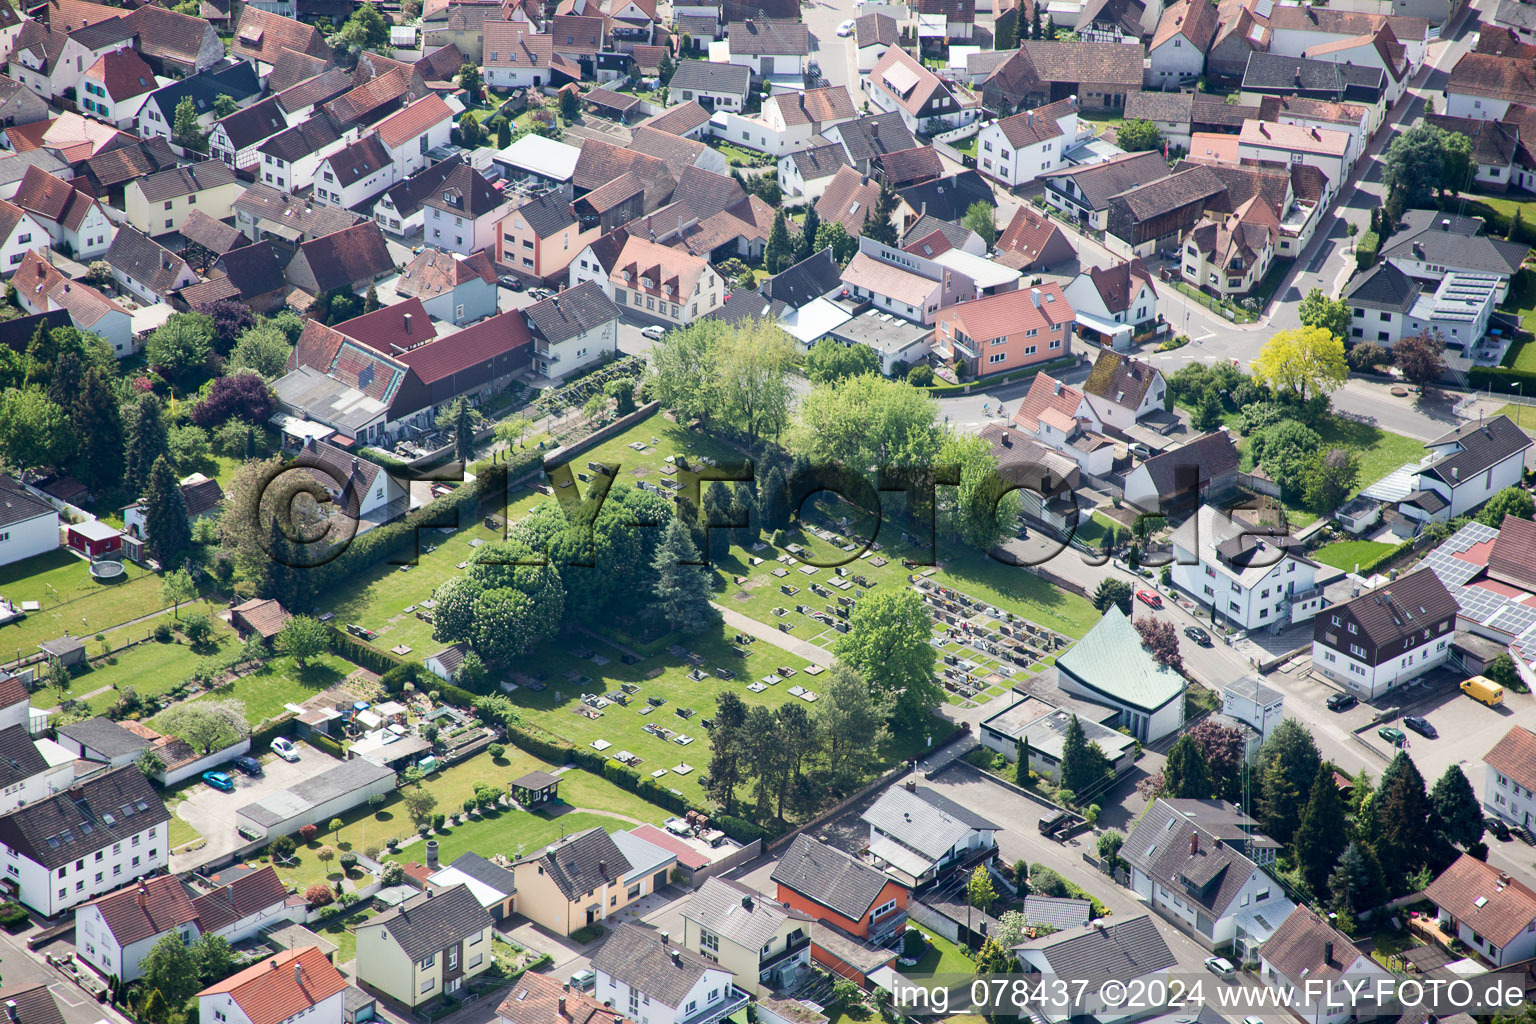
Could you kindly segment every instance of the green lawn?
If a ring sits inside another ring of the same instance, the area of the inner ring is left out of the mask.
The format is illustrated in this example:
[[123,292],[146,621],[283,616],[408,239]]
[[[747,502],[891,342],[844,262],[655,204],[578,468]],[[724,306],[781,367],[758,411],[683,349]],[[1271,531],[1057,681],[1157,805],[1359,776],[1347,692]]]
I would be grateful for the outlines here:
[[[1520,314],[1522,327],[1525,331],[1536,333],[1536,272],[1524,267],[1512,278],[1510,288],[1505,300],[1500,308],[1505,311]],[[1530,369],[1536,366],[1536,352],[1532,352],[1529,357],[1533,363],[1523,365],[1516,363],[1523,369]],[[1528,344],[1520,346],[1520,353],[1523,357],[1534,346]]]
[[86,637],[166,607],[159,594],[160,578],[125,560],[125,577],[114,583],[97,583],[90,575],[87,563],[62,549],[0,567],[0,595],[19,606],[22,601],[40,601],[42,608],[0,628],[0,655],[6,660],[35,653],[37,644],[66,634]]
[[247,719],[253,726],[282,713],[286,703],[300,704],[312,696],[340,682],[356,669],[355,665],[334,654],[326,653],[310,661],[302,670],[288,657],[276,657],[258,670],[195,699],[237,699],[245,702]]
[[336,964],[344,964],[356,958],[356,940],[355,929],[357,925],[381,913],[380,909],[374,907],[346,917],[331,918],[322,925],[318,923],[313,927],[329,941],[337,945],[337,951],[333,959]]
[[1356,565],[1365,565],[1394,549],[1396,545],[1375,541],[1355,540],[1328,544],[1312,552],[1310,557],[1325,564],[1348,571],[1353,571]]
[[913,968],[903,969],[902,973],[913,976],[944,974],[960,974],[969,975],[975,972],[975,964],[957,945],[930,930],[922,929],[929,941],[929,949]]
[[[213,617],[215,632],[212,646],[195,652],[179,634],[172,642],[162,644],[152,639],[117,654],[113,663],[98,663],[97,667],[75,678],[71,690],[75,694],[83,694],[109,685],[116,688],[89,698],[88,702],[94,711],[102,713],[115,702],[122,691],[133,688],[140,697],[151,698],[166,693],[187,680],[198,663],[233,641],[234,633],[223,621]],[[153,624],[148,623],[132,628],[137,639],[141,628],[147,636],[152,630]],[[96,646],[91,641],[87,648]]]
[[1106,544],[1114,546],[1129,538],[1130,532],[1125,526],[1101,512],[1095,510],[1089,519],[1080,521],[1074,535],[1076,539],[1094,547]]

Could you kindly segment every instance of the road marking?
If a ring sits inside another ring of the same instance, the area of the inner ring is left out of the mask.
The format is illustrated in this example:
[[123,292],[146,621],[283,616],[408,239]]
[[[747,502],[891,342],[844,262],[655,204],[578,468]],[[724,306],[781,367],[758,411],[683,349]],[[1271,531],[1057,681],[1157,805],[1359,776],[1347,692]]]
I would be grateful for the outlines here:
[[[47,986],[55,995],[70,1007],[77,1007],[84,1004],[86,1000],[76,987],[66,983],[60,982]],[[70,999],[68,993],[81,994],[81,998],[77,1000]]]

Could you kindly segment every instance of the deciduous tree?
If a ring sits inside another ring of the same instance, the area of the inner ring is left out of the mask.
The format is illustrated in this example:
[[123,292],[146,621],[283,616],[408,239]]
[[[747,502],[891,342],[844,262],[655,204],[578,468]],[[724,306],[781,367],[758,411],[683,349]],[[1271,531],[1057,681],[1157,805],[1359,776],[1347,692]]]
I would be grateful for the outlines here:
[[996,209],[994,205],[984,200],[978,200],[968,208],[961,221],[961,226],[975,232],[982,240],[989,251],[995,243],[997,238],[996,219]]
[[1444,372],[1443,355],[1445,344],[1439,333],[1427,330],[1401,338],[1393,348],[1395,361],[1405,379],[1421,387],[1428,386],[1440,378]]
[[1533,519],[1533,500],[1530,492],[1519,486],[1510,486],[1496,493],[1477,515],[1477,521],[1497,529],[1501,526],[1506,516],[1512,515],[1519,519]]
[[157,716],[157,727],[160,731],[179,737],[205,754],[224,749],[249,735],[250,727],[246,718],[246,704],[241,700],[220,698],[200,700],[175,704]]
[[849,618],[849,630],[840,636],[833,648],[839,659],[862,673],[883,701],[890,701],[893,715],[909,727],[921,727],[944,698],[944,690],[934,681],[935,649],[928,641],[932,631],[931,618],[915,589],[873,592],[857,602]]
[[1162,131],[1152,122],[1140,119],[1133,119],[1124,122],[1116,131],[1116,145],[1128,152],[1155,150],[1163,145],[1164,140]]
[[166,573],[163,579],[160,592],[161,600],[173,603],[173,618],[179,618],[179,604],[197,597],[197,589],[189,573],[183,567]]
[[226,373],[232,373],[245,369],[253,371],[268,381],[282,375],[293,346],[285,334],[275,323],[268,321],[251,328],[241,334],[232,349],[225,365]]
[[1349,304],[1341,299],[1331,299],[1319,288],[1313,288],[1303,298],[1298,307],[1298,317],[1304,326],[1322,328],[1334,337],[1341,339],[1349,337],[1351,317]]
[[1342,338],[1334,336],[1327,328],[1306,326],[1277,332],[1263,347],[1253,363],[1254,376],[1277,392],[1289,394],[1304,402],[1311,393],[1330,393],[1345,381],[1348,373]]
[[805,361],[806,377],[814,384],[831,384],[846,378],[867,374],[878,374],[880,370],[879,358],[872,347],[864,345],[847,345],[830,338],[824,338],[811,347]]
[[275,404],[273,396],[263,378],[254,372],[219,377],[213,381],[205,397],[193,406],[191,416],[193,423],[204,429],[211,429],[234,417],[256,424],[263,424],[271,417]]
[[277,650],[292,658],[301,669],[305,667],[307,662],[328,650],[330,645],[330,635],[324,624],[313,618],[303,615],[292,615],[276,638]]
[[173,931],[156,941],[140,963],[140,970],[145,990],[159,993],[167,1006],[180,1006],[201,987],[196,960],[178,931]]
[[1145,616],[1139,619],[1134,620],[1133,625],[1141,639],[1143,647],[1151,653],[1158,664],[1182,671],[1182,657],[1180,651],[1180,641],[1177,629],[1171,621]]
[[169,380],[181,386],[187,386],[196,375],[202,371],[211,352],[213,331],[211,319],[201,314],[179,313],[173,315],[151,334],[145,348],[146,360]]

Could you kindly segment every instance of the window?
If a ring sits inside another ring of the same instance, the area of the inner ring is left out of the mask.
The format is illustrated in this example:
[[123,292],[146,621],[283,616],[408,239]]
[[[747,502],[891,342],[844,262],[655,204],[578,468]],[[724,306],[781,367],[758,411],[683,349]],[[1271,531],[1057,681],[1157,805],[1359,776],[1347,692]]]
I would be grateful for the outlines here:
[[435,953],[434,955],[430,955],[422,960],[419,965],[420,969],[429,969],[433,967],[435,963]]
[[459,956],[457,948],[453,948],[448,951],[447,958],[447,969],[452,970],[457,969]]
[[896,900],[892,899],[877,907],[871,912],[870,917],[871,922],[890,912],[896,908]]
[[427,979],[421,986],[420,992],[424,994],[432,991],[435,986],[435,979]]

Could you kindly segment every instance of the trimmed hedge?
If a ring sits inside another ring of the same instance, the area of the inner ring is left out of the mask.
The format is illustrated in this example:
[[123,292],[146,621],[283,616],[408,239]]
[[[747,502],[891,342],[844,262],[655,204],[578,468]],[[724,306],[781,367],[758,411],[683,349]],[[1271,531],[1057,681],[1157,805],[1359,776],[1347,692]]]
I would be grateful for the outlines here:
[[346,659],[382,675],[386,674],[404,664],[401,660],[327,623],[333,652]]
[[312,732],[307,738],[311,745],[339,759],[345,759],[345,750],[340,742],[329,736],[318,733]]
[[1511,367],[1495,367],[1473,366],[1468,371],[1468,385],[1470,391],[1491,390],[1506,394],[1516,394],[1516,384],[1524,385],[1520,393],[1529,395],[1536,393],[1532,386],[1536,384],[1536,371],[1518,369]]
[[1358,269],[1363,270],[1368,269],[1376,263],[1381,243],[1380,237],[1376,232],[1368,230],[1361,235],[1356,245],[1355,257]]
[[473,710],[476,695],[452,683],[443,680],[428,672],[423,665],[415,663],[398,663],[381,675],[381,682],[388,693],[395,694],[402,692],[406,682],[413,683],[418,691],[437,691],[442,702],[467,710]]
[[297,716],[292,711],[285,711],[281,715],[265,721],[252,730],[250,737],[251,743],[250,752],[253,756],[267,751],[275,738],[289,735],[293,730],[293,723]]
[[766,829],[748,820],[722,814],[711,817],[710,823],[724,832],[730,838],[744,845],[758,839],[768,840],[772,834]]
[[1362,575],[1368,575],[1380,566],[1411,550],[1414,546],[1415,541],[1411,538],[1402,542],[1390,550],[1371,560],[1361,564],[1359,571]]

